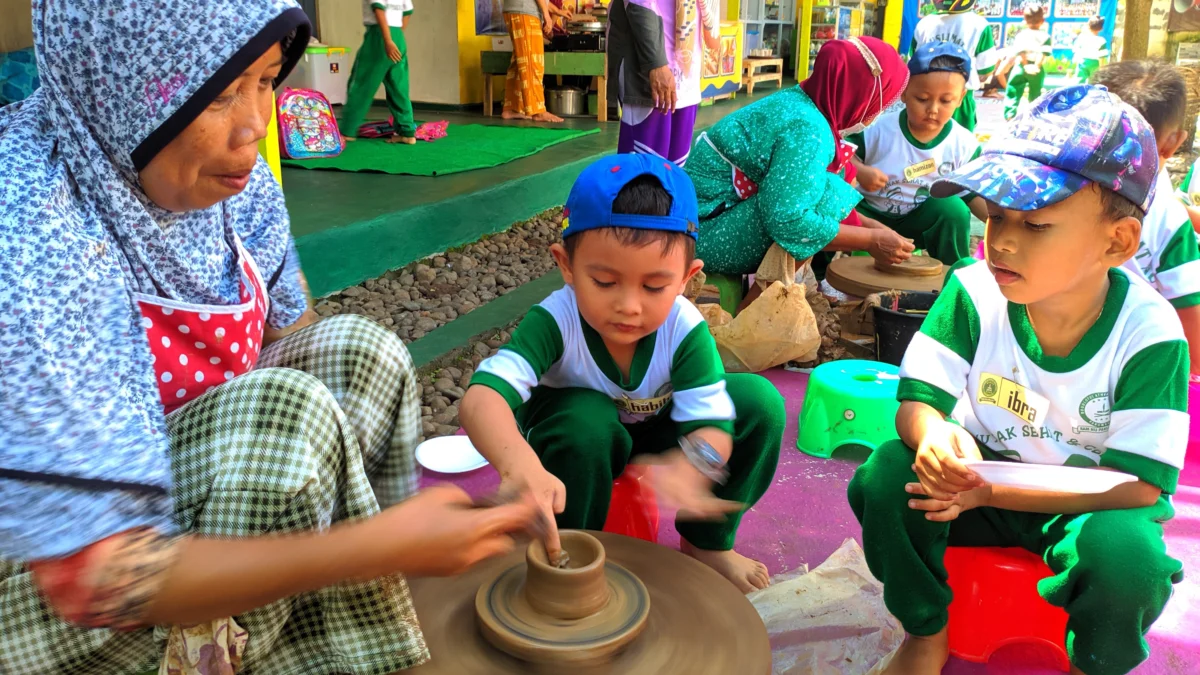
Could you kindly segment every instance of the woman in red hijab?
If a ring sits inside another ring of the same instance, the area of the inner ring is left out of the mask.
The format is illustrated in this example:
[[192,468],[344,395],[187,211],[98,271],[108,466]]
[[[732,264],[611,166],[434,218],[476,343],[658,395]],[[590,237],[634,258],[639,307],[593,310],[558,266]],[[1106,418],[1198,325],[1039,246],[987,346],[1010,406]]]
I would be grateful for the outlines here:
[[854,149],[841,138],[866,127],[897,100],[907,84],[908,70],[895,50],[881,40],[867,37],[830,41],[819,51],[812,76],[796,87],[780,91],[726,116],[697,139],[686,168],[696,187],[701,217],[697,256],[704,260],[706,271],[721,274],[752,274],[773,242],[802,262],[820,250],[867,250],[880,259],[898,262],[907,257],[912,245],[892,231],[873,222],[857,228],[857,223],[842,224],[861,197],[851,186],[853,169],[849,162]]

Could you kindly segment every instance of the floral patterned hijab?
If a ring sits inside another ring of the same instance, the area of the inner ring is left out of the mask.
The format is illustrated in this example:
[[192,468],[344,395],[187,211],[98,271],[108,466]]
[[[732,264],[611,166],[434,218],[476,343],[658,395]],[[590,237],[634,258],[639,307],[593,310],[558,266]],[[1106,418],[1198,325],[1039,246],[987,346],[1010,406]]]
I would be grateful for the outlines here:
[[[284,328],[300,318],[306,303],[281,191],[261,159],[245,191],[208,209],[172,214],[149,202],[139,184],[138,171],[198,116],[245,68],[275,44],[283,44],[286,60],[281,79],[306,47],[310,27],[302,11],[292,0],[34,0],[33,23],[41,88],[26,100],[0,109],[0,163],[9,169],[0,179],[0,442],[0,558],[25,559],[63,555],[107,535],[143,524],[171,530],[170,477],[164,420],[148,346],[133,293],[144,293],[191,303],[232,304],[238,301],[240,278],[234,241],[240,239],[272,284],[269,324]],[[89,490],[69,487],[83,480],[128,488]]]

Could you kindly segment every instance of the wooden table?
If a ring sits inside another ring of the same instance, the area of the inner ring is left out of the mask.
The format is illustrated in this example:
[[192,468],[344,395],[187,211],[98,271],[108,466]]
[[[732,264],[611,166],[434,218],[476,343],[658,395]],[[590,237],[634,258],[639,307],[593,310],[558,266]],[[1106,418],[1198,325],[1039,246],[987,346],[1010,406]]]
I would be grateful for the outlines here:
[[[776,81],[779,87],[782,87],[783,71],[783,58],[761,58],[745,57],[743,61],[743,83],[747,88],[747,94],[753,95],[754,85],[759,82]],[[773,72],[755,73],[759,68],[774,66],[778,69]]]
[[[597,95],[598,121],[603,122],[607,121],[608,112],[607,95],[607,56],[605,52],[545,52],[545,74],[561,76],[569,75],[597,77]],[[493,80],[495,76],[507,74],[513,52],[499,51],[481,51],[481,67],[484,83],[484,116],[493,116],[494,88]]]

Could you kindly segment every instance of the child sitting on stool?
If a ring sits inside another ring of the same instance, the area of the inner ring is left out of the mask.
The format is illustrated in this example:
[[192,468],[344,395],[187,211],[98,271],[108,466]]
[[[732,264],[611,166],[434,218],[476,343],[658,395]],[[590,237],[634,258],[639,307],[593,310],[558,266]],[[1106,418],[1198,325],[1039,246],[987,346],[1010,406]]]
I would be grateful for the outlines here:
[[951,119],[966,94],[971,59],[963,48],[948,42],[930,42],[918,46],[909,61],[910,80],[902,96],[904,110],[886,115],[861,132],[848,136],[846,140],[857,147],[854,162],[857,170],[858,190],[865,196],[856,209],[863,216],[879,221],[947,265],[969,256],[970,216],[973,211],[982,221],[987,219],[986,207],[981,198],[973,197],[968,202],[956,196],[944,199],[930,198],[929,188],[937,179],[962,167],[979,154],[979,143],[972,133]]
[[[883,582],[885,603],[910,635],[886,673],[938,674],[948,657],[947,624],[951,595],[943,562],[946,546],[1021,546],[1044,558],[1054,575],[1038,584],[1043,599],[1068,611],[1066,643],[1074,674],[1117,675],[1129,672],[1149,655],[1144,635],[1163,609],[1183,567],[1166,553],[1162,525],[1174,512],[1167,496],[1175,491],[1188,439],[1188,350],[1170,303],[1119,267],[1138,250],[1140,223],[1151,202],[1158,166],[1153,131],[1134,109],[1099,86],[1071,86],[1042,97],[972,163],[933,186],[935,196],[966,190],[982,196],[988,205],[987,262],[970,261],[954,272],[904,356],[898,395],[902,404],[895,423],[901,439],[882,445],[857,471],[848,489],[849,502],[863,527],[864,552],[872,573]],[[984,483],[968,462],[980,459],[1117,470],[1138,478],[1099,495],[1035,491]]]
[[[726,374],[701,312],[681,295],[686,284],[704,265],[694,257],[698,217],[695,190],[685,171],[660,157],[646,154],[620,154],[602,159],[585,169],[573,187],[564,209],[563,242],[550,247],[567,285],[530,310],[506,346],[479,366],[463,401],[460,419],[476,447],[500,473],[502,486],[527,487],[559,528],[603,529],[615,480],[635,455],[658,455],[655,488],[660,499],[681,509],[677,524],[683,551],[716,570],[745,592],[768,586],[767,567],[732,550],[741,514],[762,496],[773,480],[785,423],[783,398],[766,379],[754,374]],[[546,545],[552,560],[559,550],[557,531],[552,528]]]
[[1155,61],[1123,61],[1105,67],[1096,74],[1095,81],[1138,110],[1154,130],[1160,167],[1156,180],[1155,194],[1142,225],[1140,244],[1135,256],[1124,264],[1124,269],[1151,284],[1175,309],[1189,344],[1192,372],[1200,375],[1200,250],[1188,210],[1175,195],[1166,164],[1189,137],[1184,127],[1187,107],[1187,87],[1182,74],[1174,65]]

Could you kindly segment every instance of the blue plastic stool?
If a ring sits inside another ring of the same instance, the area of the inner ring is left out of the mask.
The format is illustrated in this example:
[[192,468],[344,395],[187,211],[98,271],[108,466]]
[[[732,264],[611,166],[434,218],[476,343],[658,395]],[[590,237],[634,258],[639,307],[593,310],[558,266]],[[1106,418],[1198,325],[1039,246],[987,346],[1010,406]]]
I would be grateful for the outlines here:
[[898,368],[890,364],[861,360],[843,360],[823,363],[811,373],[799,421],[798,449],[812,456],[829,458],[836,449],[847,444],[862,445],[873,451],[883,443],[897,437],[895,418],[900,404],[896,398],[899,381]]

